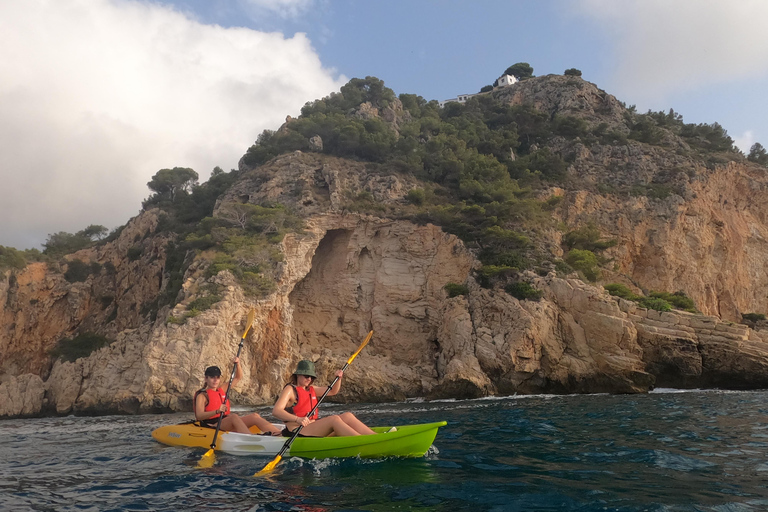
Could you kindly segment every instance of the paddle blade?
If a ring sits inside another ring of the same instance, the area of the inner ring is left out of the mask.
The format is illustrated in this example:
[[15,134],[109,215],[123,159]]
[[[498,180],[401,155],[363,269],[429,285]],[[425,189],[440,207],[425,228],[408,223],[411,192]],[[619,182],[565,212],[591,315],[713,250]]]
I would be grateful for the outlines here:
[[362,350],[369,342],[372,336],[373,332],[372,330],[371,330],[366,337],[355,353],[348,359],[347,364],[350,364],[357,356]]
[[201,458],[198,463],[197,468],[202,469],[210,468],[214,465],[215,461],[215,455],[213,449],[209,449]]
[[281,455],[277,455],[276,457],[261,470],[258,472],[253,475],[255,476],[259,476],[270,472],[273,471],[282,458]]
[[246,322],[245,329],[241,337],[243,339],[245,338],[253,322],[255,315],[255,309],[251,308],[248,314]]

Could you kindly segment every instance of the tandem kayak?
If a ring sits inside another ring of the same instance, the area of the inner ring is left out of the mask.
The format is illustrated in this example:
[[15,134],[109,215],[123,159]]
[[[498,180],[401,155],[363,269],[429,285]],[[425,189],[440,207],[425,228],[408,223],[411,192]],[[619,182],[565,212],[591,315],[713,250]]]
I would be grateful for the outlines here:
[[[447,425],[445,421],[433,423],[397,426],[395,432],[387,432],[392,427],[373,427],[375,435],[348,436],[342,437],[297,437],[285,455],[313,459],[352,457],[375,458],[391,456],[404,457],[420,457],[425,455],[435,438],[439,427]],[[216,450],[235,455],[252,455],[275,456],[280,450],[288,438],[258,434],[258,429],[252,427],[256,434],[244,434],[229,432],[219,433]],[[204,448],[209,449],[212,442],[215,429],[188,423],[160,427],[152,432],[152,437],[159,442],[167,445]]]

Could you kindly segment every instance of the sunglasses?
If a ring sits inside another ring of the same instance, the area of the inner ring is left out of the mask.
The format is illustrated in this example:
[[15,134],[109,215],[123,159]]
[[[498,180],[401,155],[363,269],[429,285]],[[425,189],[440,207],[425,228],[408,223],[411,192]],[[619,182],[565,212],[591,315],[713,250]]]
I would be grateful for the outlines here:
[[219,379],[222,377],[220,376],[209,376],[211,375],[205,377],[215,379]]

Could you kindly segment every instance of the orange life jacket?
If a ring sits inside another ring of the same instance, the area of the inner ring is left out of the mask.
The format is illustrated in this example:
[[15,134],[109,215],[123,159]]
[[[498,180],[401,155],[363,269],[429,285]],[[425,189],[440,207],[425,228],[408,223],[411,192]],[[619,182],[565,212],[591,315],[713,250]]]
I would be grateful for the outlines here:
[[[206,393],[207,397],[207,404],[203,411],[208,412],[218,410],[224,401],[226,394],[221,388],[213,389],[205,388],[196,392],[193,401],[193,410],[196,417],[196,404],[197,396],[202,393]],[[224,415],[225,418],[230,412],[230,402],[228,398],[226,400],[226,411]],[[203,421],[209,422],[218,420],[220,414],[217,414]]]
[[[297,399],[296,404],[291,407],[285,408],[288,412],[299,417],[305,417],[312,409],[316,405],[318,400],[313,386],[309,386],[309,389],[307,389],[293,385],[291,385],[296,393]],[[317,409],[310,419],[315,420],[319,417]]]

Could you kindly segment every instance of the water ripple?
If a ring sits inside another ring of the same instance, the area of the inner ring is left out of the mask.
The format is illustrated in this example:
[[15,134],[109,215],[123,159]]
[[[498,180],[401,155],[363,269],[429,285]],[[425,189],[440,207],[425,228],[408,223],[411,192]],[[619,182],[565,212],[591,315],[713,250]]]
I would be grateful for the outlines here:
[[[427,458],[414,459],[283,460],[270,478],[252,478],[268,459],[217,455],[216,466],[202,471],[195,467],[203,451],[160,446],[148,434],[158,426],[186,419],[188,415],[128,416],[92,418],[71,417],[0,421],[0,488],[1,508],[14,511],[197,510],[255,511],[416,510],[527,511],[531,510],[600,511],[738,512],[768,510],[765,476],[768,472],[768,393],[658,390],[649,395],[623,396],[604,395],[536,396],[430,402],[423,400],[389,404],[363,404],[353,408],[360,418],[371,424],[402,424],[447,420]],[[330,405],[324,410],[331,412],[348,409],[348,405]]]

